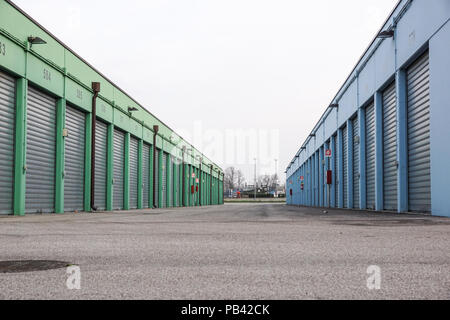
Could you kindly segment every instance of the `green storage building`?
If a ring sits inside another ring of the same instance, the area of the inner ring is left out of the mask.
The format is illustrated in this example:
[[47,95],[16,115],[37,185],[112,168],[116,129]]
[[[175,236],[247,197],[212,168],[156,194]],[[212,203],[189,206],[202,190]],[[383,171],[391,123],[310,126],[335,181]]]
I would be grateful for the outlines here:
[[121,210],[172,207],[216,205],[223,203],[223,170],[80,57],[10,1],[0,0],[0,214],[53,213],[100,210]]

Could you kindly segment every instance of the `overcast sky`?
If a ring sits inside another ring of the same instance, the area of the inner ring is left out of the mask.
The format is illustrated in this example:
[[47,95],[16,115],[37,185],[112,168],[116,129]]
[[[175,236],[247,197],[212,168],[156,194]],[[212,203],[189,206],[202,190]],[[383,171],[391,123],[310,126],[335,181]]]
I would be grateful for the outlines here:
[[278,159],[278,172],[284,181],[284,170],[360,57],[398,0],[146,0],[113,1],[109,0],[14,0],[14,2],[164,122],[192,143],[223,168],[234,165],[242,169],[248,181],[253,183],[253,159],[258,157],[258,174],[271,173],[276,169],[274,158]]

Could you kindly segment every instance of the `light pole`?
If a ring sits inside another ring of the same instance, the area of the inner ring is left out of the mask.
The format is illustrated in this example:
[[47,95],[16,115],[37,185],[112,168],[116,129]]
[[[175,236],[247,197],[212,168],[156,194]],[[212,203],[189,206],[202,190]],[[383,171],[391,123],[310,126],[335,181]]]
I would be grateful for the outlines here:
[[254,166],[254,182],[255,186],[254,193],[254,199],[256,202],[256,195],[257,191],[256,190],[257,186],[256,177],[256,158],[254,158],[255,163]]

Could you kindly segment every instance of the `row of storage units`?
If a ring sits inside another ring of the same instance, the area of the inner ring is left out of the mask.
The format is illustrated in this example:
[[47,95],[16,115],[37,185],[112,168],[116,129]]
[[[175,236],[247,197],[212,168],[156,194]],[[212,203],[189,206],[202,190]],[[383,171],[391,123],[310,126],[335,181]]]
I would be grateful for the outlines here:
[[[142,208],[192,206],[222,204],[222,182],[218,175],[212,177],[210,167],[205,165],[202,169],[187,163],[116,127],[97,118],[95,141],[95,184],[94,201],[96,210],[122,210]],[[87,128],[90,124],[89,114],[71,103],[62,105],[55,96],[30,84],[27,88],[26,101],[26,166],[22,169],[26,172],[25,189],[25,213],[55,212],[58,201],[62,201],[65,212],[89,210],[89,205],[86,199],[86,189],[90,178],[89,137]],[[16,110],[16,78],[0,70],[0,144],[2,148],[0,155],[0,214],[12,214],[14,210],[14,199],[19,189],[15,189],[15,164]],[[63,187],[58,186],[57,172],[58,158],[62,158],[63,174]],[[64,140],[62,144],[57,141],[58,132],[63,134]],[[62,117],[64,128],[58,128],[58,117]],[[62,153],[64,157],[57,157],[58,153]]]
[[[427,50],[404,70],[404,78],[397,77],[387,84],[369,101],[356,112],[309,157],[287,178],[288,204],[312,206],[394,211],[399,212],[407,211],[427,213],[431,213],[431,174],[430,151],[430,87],[429,54]],[[405,92],[405,112],[401,112],[402,105],[398,100],[397,94]],[[399,196],[403,193],[403,199]],[[406,205],[400,202],[405,201]]]
[[11,1],[0,0],[0,214],[54,213],[100,210],[120,210],[190,206],[221,204],[220,190],[224,175],[220,168],[104,75],[48,31]]

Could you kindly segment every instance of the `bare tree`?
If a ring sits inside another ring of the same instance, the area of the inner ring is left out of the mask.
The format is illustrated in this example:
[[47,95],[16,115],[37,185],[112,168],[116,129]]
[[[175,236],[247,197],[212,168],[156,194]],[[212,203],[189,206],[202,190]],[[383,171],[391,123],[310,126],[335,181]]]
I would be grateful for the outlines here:
[[276,191],[277,186],[278,182],[278,178],[277,174],[273,174],[272,176],[271,174],[270,188],[274,191]]
[[238,189],[242,189],[244,186],[245,182],[245,178],[242,172],[240,171],[242,170],[237,170],[236,177],[237,175],[237,181],[236,179],[237,187]]
[[229,167],[225,170],[224,181],[224,189],[227,190],[231,190],[242,189],[245,185],[245,177],[240,169],[238,169],[234,167]]
[[278,179],[276,174],[272,175],[264,174],[266,175],[261,175],[257,178],[257,182],[258,186],[267,188],[267,190],[274,190],[276,189],[277,181]]
[[224,181],[224,185],[226,190],[234,190],[236,185],[237,176],[237,172],[238,170],[234,167],[229,167],[225,170]]

